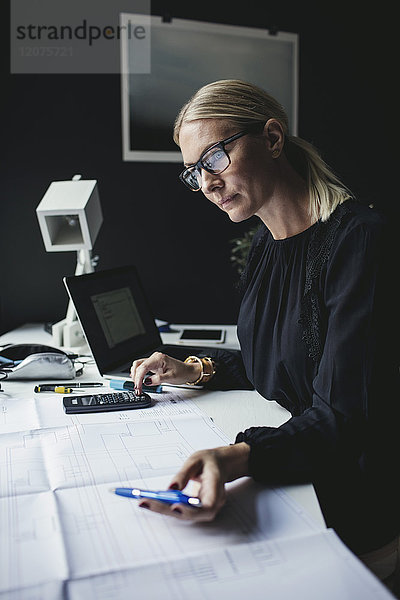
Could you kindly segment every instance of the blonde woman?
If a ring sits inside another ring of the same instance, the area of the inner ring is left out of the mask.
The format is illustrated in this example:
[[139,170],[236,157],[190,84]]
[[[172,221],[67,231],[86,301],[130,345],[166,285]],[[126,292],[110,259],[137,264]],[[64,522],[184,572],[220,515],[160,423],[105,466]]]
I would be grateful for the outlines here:
[[[398,331],[398,309],[390,285],[390,249],[385,246],[393,240],[382,215],[354,200],[351,194],[308,142],[289,134],[287,115],[279,103],[266,92],[246,82],[225,79],[202,87],[182,108],[175,122],[174,139],[181,149],[185,167],[179,178],[192,192],[199,191],[236,223],[256,215],[261,220],[243,277],[243,295],[237,328],[242,352],[216,351],[179,361],[160,353],[133,362],[131,374],[139,391],[144,377],[147,385],[188,382],[218,389],[253,387],[267,399],[274,400],[291,412],[292,417],[279,428],[259,426],[238,434],[234,445],[194,453],[171,482],[171,487],[183,489],[190,479],[198,481],[202,510],[179,505],[169,506],[147,499],[141,506],[183,519],[212,520],[225,502],[224,483],[246,475],[271,485],[311,481],[315,487],[328,527],[333,527],[347,545],[370,565],[383,580],[395,576],[400,526],[400,497],[391,466],[396,455],[396,431],[399,421],[399,385],[398,356],[386,351],[388,335]],[[351,134],[350,118],[340,131],[331,132],[344,143]],[[208,258],[204,252],[204,281]]]

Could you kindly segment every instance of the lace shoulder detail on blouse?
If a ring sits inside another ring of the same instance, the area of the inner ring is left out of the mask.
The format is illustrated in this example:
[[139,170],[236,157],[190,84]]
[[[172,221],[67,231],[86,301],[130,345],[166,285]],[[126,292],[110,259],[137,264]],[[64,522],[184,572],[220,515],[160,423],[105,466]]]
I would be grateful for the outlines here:
[[328,260],[334,239],[338,230],[342,224],[344,217],[352,211],[346,201],[344,204],[338,206],[326,222],[320,222],[313,232],[308,245],[304,291],[301,306],[301,312],[299,324],[303,326],[303,333],[302,338],[307,347],[309,357],[315,362],[319,362],[322,354],[321,307],[322,299],[318,283],[320,274],[323,266]]

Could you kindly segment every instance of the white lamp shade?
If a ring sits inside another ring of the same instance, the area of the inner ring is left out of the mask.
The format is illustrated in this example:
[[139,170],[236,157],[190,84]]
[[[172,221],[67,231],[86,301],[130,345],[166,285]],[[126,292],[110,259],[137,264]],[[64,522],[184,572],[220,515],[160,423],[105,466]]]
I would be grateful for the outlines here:
[[91,251],[103,220],[96,180],[69,180],[52,182],[46,192],[36,210],[37,215],[46,251],[66,251],[86,249]]

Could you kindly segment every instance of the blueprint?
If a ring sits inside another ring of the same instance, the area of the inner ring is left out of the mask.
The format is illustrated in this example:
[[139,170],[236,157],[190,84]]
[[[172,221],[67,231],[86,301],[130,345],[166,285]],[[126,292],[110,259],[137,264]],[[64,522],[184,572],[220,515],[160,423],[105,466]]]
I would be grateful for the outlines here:
[[[112,488],[123,486],[164,490],[186,458],[196,450],[230,443],[224,433],[186,397],[177,391],[154,394],[154,406],[148,409],[86,415],[65,415],[59,394],[30,395],[22,384],[19,394],[0,396],[0,600],[82,600],[117,600],[136,591],[143,599],[204,600],[220,598],[243,598],[243,590],[250,590],[253,598],[265,598],[266,585],[272,598],[344,598],[383,599],[388,597],[384,589],[344,547],[333,532],[321,529],[284,490],[264,487],[245,477],[227,485],[227,503],[212,523],[193,523],[170,518],[139,508],[137,501],[115,495]],[[311,590],[306,578],[315,578],[317,572],[322,581]],[[328,583],[322,593],[323,579]]]

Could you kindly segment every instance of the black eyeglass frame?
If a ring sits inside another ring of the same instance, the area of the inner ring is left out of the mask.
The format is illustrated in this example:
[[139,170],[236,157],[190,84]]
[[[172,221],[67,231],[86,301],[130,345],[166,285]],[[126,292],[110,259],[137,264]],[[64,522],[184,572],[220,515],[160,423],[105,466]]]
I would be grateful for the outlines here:
[[[193,164],[188,166],[180,173],[179,178],[191,191],[196,192],[201,190],[201,186],[198,187],[198,189],[194,189],[184,178],[184,174],[189,170],[192,174],[195,169],[200,173],[200,170],[203,169],[208,172],[212,174],[219,174],[226,170],[230,166],[231,162],[229,155],[225,149],[226,145],[247,134],[251,132],[247,131],[242,131],[221,141],[217,142],[208,148],[201,154],[200,158],[197,162]],[[221,170],[216,171],[209,168],[203,163],[203,158],[207,153],[216,148],[220,148],[226,155],[228,159],[228,164]]]

